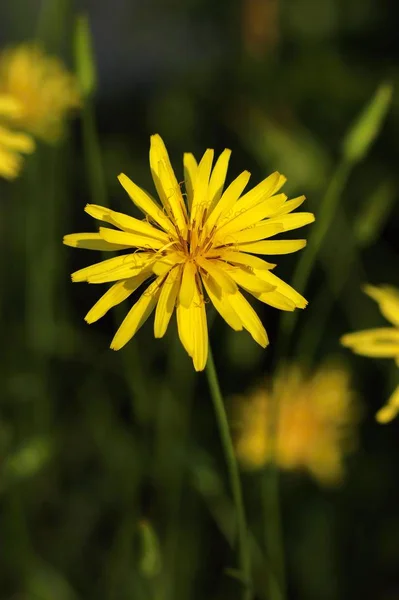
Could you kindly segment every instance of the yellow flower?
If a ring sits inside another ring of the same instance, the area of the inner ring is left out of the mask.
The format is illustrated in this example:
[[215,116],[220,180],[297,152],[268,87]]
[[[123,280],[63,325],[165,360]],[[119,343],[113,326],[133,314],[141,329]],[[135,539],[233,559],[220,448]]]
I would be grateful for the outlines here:
[[18,104],[18,113],[14,117],[15,126],[23,129],[47,142],[56,142],[62,134],[66,114],[72,109],[78,108],[80,104],[80,97],[77,84],[74,76],[67,72],[62,63],[58,58],[46,55],[35,43],[27,43],[16,47],[5,50],[0,56],[0,99],[11,99]]
[[281,309],[292,311],[297,307],[304,308],[307,303],[303,297],[270,271],[274,266],[253,254],[286,254],[305,247],[306,240],[261,241],[278,233],[300,227],[313,221],[315,217],[310,213],[289,214],[305,200],[304,196],[288,201],[284,194],[276,194],[286,180],[277,171],[242,196],[251,174],[243,171],[223,192],[231,150],[224,150],[212,168],[214,151],[208,149],[198,165],[192,154],[184,154],[185,201],[172,167],[164,143],[158,134],[151,137],[150,164],[153,180],[163,207],[122,173],[118,179],[133,202],[147,216],[144,221],[95,205],[87,205],[85,211],[93,217],[111,224],[121,230],[99,227],[99,233],[70,234],[64,237],[64,243],[71,246],[100,250],[129,250],[127,254],[101,262],[71,274],[73,281],[95,283],[116,282],[85,316],[88,324],[98,320],[112,307],[126,299],[143,283],[155,275],[154,280],[133,306],[112,340],[111,349],[118,350],[127,343],[156,307],[154,329],[155,338],[163,337],[176,305],[178,332],[183,346],[192,358],[197,372],[205,368],[208,351],[208,335],[205,302],[205,293],[226,322],[236,331],[246,329],[261,346],[266,347],[269,339],[259,318],[239,289],[241,287],[261,301]]
[[33,140],[30,135],[14,131],[9,127],[9,123],[18,113],[18,104],[10,98],[5,98],[0,96],[0,176],[10,180],[15,179],[18,175],[22,165],[22,158],[19,153],[30,153],[34,151],[35,145]]
[[[306,470],[317,480],[326,485],[339,483],[343,475],[343,457],[352,449],[354,438],[354,425],[358,421],[353,392],[350,385],[348,372],[342,366],[325,366],[309,376],[297,366],[291,366],[279,372],[271,384],[267,381],[248,397],[241,397],[236,400],[235,409],[237,429],[236,451],[238,459],[244,468],[253,470],[261,468],[271,461],[274,455],[277,464],[282,470]],[[273,424],[270,417],[276,409],[277,427],[275,437],[272,430]]]
[[[393,358],[399,368],[399,290],[390,286],[383,286],[377,287],[368,285],[363,289],[368,295],[378,303],[381,312],[386,319],[392,323],[393,327],[379,328],[361,331],[344,335],[340,340],[343,345],[352,349],[352,351],[358,354],[371,357],[386,358]],[[388,400],[385,406],[377,412],[376,419],[381,423],[388,423],[399,413],[399,384]]]

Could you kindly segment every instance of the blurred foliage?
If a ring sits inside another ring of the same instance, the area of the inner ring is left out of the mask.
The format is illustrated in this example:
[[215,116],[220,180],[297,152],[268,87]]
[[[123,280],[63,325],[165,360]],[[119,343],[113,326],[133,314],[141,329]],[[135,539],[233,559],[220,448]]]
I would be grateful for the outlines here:
[[[388,361],[373,361],[354,356],[339,346],[339,337],[347,331],[383,325],[383,318],[359,288],[364,282],[398,285],[398,241],[397,163],[399,132],[397,8],[387,2],[327,0],[319,3],[309,0],[164,1],[88,0],[75,37],[78,4],[68,0],[15,0],[0,7],[2,45],[37,38],[76,71],[89,98],[60,148],[41,146],[27,160],[22,176],[15,183],[0,182],[0,245],[2,359],[0,365],[0,600],[128,600],[239,599],[241,585],[236,563],[234,517],[223,455],[204,375],[196,375],[171,326],[164,340],[154,340],[148,322],[124,351],[115,354],[107,348],[116,324],[124,314],[110,315],[89,328],[82,319],[99,294],[92,286],[72,285],[68,273],[89,263],[93,254],[72,252],[61,245],[62,235],[90,227],[83,205],[100,197],[116,210],[132,209],[115,177],[123,170],[141,186],[152,191],[147,155],[150,133],[159,132],[165,139],[180,180],[182,151],[201,153],[208,147],[233,150],[230,177],[247,168],[257,182],[276,169],[286,174],[289,195],[305,193],[318,221],[306,232],[309,248],[280,260],[279,274],[291,283],[304,261],[311,265],[301,283],[310,306],[284,326],[285,316],[265,306],[258,307],[272,344],[262,352],[245,333],[234,333],[216,317],[210,335],[224,397],[244,393],[290,358],[314,368],[334,354],[352,369],[354,385],[365,404],[358,449],[345,464],[346,477],[339,489],[324,489],[304,476],[284,474],[279,479],[288,598],[308,600],[393,599],[399,594],[399,542],[397,421],[383,428],[372,417],[393,388],[397,372]],[[242,476],[249,523],[256,598],[268,599],[275,575],[266,548],[271,520],[263,482],[272,474],[267,470]]]

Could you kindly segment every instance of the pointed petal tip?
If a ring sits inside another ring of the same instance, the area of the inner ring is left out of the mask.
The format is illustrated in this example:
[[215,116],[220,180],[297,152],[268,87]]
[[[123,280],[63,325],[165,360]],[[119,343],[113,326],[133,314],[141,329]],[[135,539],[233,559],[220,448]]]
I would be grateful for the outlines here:
[[118,180],[123,186],[123,182],[130,181],[130,179],[125,173],[121,172],[117,177]]
[[371,297],[373,297],[373,294],[378,290],[377,286],[367,283],[366,283],[361,286],[362,291],[366,294]]
[[345,334],[339,338],[339,343],[343,346],[347,348],[349,348],[351,344],[350,343],[350,338],[351,334]]
[[68,246],[71,247],[77,247],[76,238],[76,234],[67,234],[63,236],[63,244]]
[[304,300],[297,304],[296,308],[304,309],[307,308],[307,307],[309,303],[306,299],[302,299]]
[[207,359],[205,361],[197,362],[194,359],[193,361],[193,365],[196,372],[200,372],[204,371],[205,367],[206,367]]
[[395,417],[397,413],[397,412],[396,408],[395,411],[392,407],[386,406],[385,406],[377,412],[375,416],[377,422],[380,424],[384,425],[390,423]]

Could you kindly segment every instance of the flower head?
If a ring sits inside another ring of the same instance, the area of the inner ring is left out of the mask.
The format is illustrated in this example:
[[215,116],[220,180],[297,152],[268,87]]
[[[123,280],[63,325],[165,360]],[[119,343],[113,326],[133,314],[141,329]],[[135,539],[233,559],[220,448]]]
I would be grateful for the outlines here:
[[19,112],[18,104],[11,98],[2,98],[0,95],[0,176],[10,180],[15,179],[18,175],[22,165],[22,159],[21,154],[33,152],[35,145],[33,139],[27,134],[15,131],[10,126],[10,122]]
[[14,116],[14,122],[15,126],[23,129],[47,142],[56,142],[62,134],[66,114],[72,109],[78,108],[80,104],[80,97],[77,84],[73,75],[68,73],[59,59],[45,54],[35,43],[27,43],[3,51],[0,57],[0,100],[10,100],[17,104],[18,111]]
[[178,331],[182,344],[193,360],[196,371],[204,369],[207,360],[208,338],[205,299],[206,294],[223,319],[236,331],[246,329],[261,346],[266,347],[268,340],[266,332],[256,313],[239,289],[241,287],[261,301],[283,310],[293,311],[296,307],[304,308],[307,303],[303,297],[271,272],[274,265],[254,255],[286,254],[305,247],[306,240],[264,240],[278,233],[300,227],[315,220],[311,213],[289,214],[305,200],[304,196],[288,201],[284,194],[278,192],[286,180],[277,171],[242,196],[251,174],[245,170],[224,190],[230,150],[224,150],[212,168],[214,151],[208,148],[198,165],[192,154],[184,154],[185,200],[169,160],[166,148],[159,134],[151,137],[150,164],[153,179],[162,207],[149,195],[122,173],[118,179],[133,202],[147,216],[144,221],[95,205],[87,205],[85,210],[91,216],[119,228],[100,227],[98,233],[71,234],[64,237],[64,243],[71,246],[101,250],[123,250],[127,253],[75,272],[71,280],[93,283],[116,282],[86,315],[86,321],[91,323],[99,319],[111,308],[130,296],[140,285],[151,278],[155,278],[131,309],[111,342],[111,349],[118,350],[127,343],[155,308],[154,336],[160,338],[164,335],[176,305]]
[[[380,310],[383,315],[394,327],[390,327],[378,328],[351,333],[344,335],[341,339],[341,343],[345,346],[351,348],[353,352],[365,356],[381,358],[393,358],[399,368],[399,290],[390,286],[382,286],[378,287],[367,285],[363,291],[378,303]],[[388,423],[399,413],[399,384],[388,400],[385,406],[378,411],[376,417],[380,423]]]
[[[355,409],[354,394],[350,386],[348,372],[340,366],[325,366],[310,376],[296,366],[292,366],[279,372],[271,384],[267,381],[247,397],[238,398],[235,405],[235,417],[238,431],[236,445],[236,453],[243,467],[253,470],[261,468],[274,458],[281,469],[290,470],[305,470],[323,484],[334,484],[339,482],[343,475],[343,457],[352,448],[354,436],[354,426],[357,421],[357,413]],[[276,414],[276,429],[274,435],[272,430],[273,424],[270,416]]]

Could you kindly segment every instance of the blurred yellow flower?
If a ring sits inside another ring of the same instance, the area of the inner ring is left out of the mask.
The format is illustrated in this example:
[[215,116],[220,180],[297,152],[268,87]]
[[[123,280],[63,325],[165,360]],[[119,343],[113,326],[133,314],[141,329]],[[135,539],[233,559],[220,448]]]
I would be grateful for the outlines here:
[[[274,458],[280,468],[286,470],[306,470],[322,484],[333,485],[341,481],[344,473],[343,457],[353,449],[355,438],[355,427],[358,417],[354,393],[351,388],[348,372],[341,366],[326,365],[310,376],[297,366],[291,366],[280,371],[272,382],[266,381],[249,395],[237,398],[234,405],[234,422],[237,427],[236,450],[237,456],[244,469],[254,470],[262,468]],[[273,413],[276,420],[277,429],[273,432]]]
[[[341,343],[345,346],[351,348],[353,352],[365,356],[383,358],[393,358],[399,368],[399,290],[390,286],[382,286],[378,287],[367,285],[364,289],[365,293],[367,294],[378,303],[381,313],[394,327],[390,327],[378,328],[351,333],[344,335],[341,339]],[[388,400],[385,406],[378,411],[375,418],[381,423],[388,423],[399,413],[399,384]]]
[[19,132],[13,131],[9,126],[10,119],[13,119],[18,113],[18,104],[10,98],[5,98],[0,96],[0,176],[11,180],[16,178],[20,171],[22,164],[22,160],[21,153],[30,153],[34,151],[35,145],[33,139],[29,135]]
[[98,233],[71,234],[64,237],[64,243],[71,246],[100,250],[129,250],[127,254],[101,262],[71,274],[73,281],[95,283],[116,282],[85,316],[88,324],[98,320],[111,308],[129,297],[137,288],[151,277],[156,277],[131,309],[111,342],[111,349],[118,350],[127,343],[155,309],[154,336],[160,339],[165,333],[176,305],[179,336],[197,371],[205,369],[208,352],[208,332],[204,297],[206,293],[218,312],[234,330],[246,329],[261,346],[266,347],[268,338],[260,319],[239,289],[241,287],[261,301],[283,310],[293,311],[296,307],[304,308],[307,302],[301,295],[271,272],[273,265],[254,255],[279,255],[297,251],[305,246],[306,240],[261,241],[278,233],[298,228],[314,221],[314,215],[306,212],[289,214],[305,200],[304,196],[288,201],[286,195],[278,192],[286,180],[277,171],[242,196],[250,177],[250,172],[244,171],[223,192],[231,150],[224,150],[212,168],[214,151],[208,148],[198,165],[192,154],[184,154],[185,195],[181,190],[171,165],[165,145],[159,135],[152,135],[150,150],[150,164],[153,180],[163,207],[122,173],[118,179],[133,202],[147,217],[141,220],[95,205],[87,205],[85,209],[88,214],[120,229],[100,227]]
[[3,51],[0,56],[0,99],[7,100],[17,103],[18,109],[13,119],[15,126],[22,129],[47,142],[55,142],[59,139],[63,132],[65,118],[68,112],[80,106],[80,96],[77,83],[74,76],[66,71],[62,63],[58,58],[46,55],[42,49],[33,43],[26,43]]

